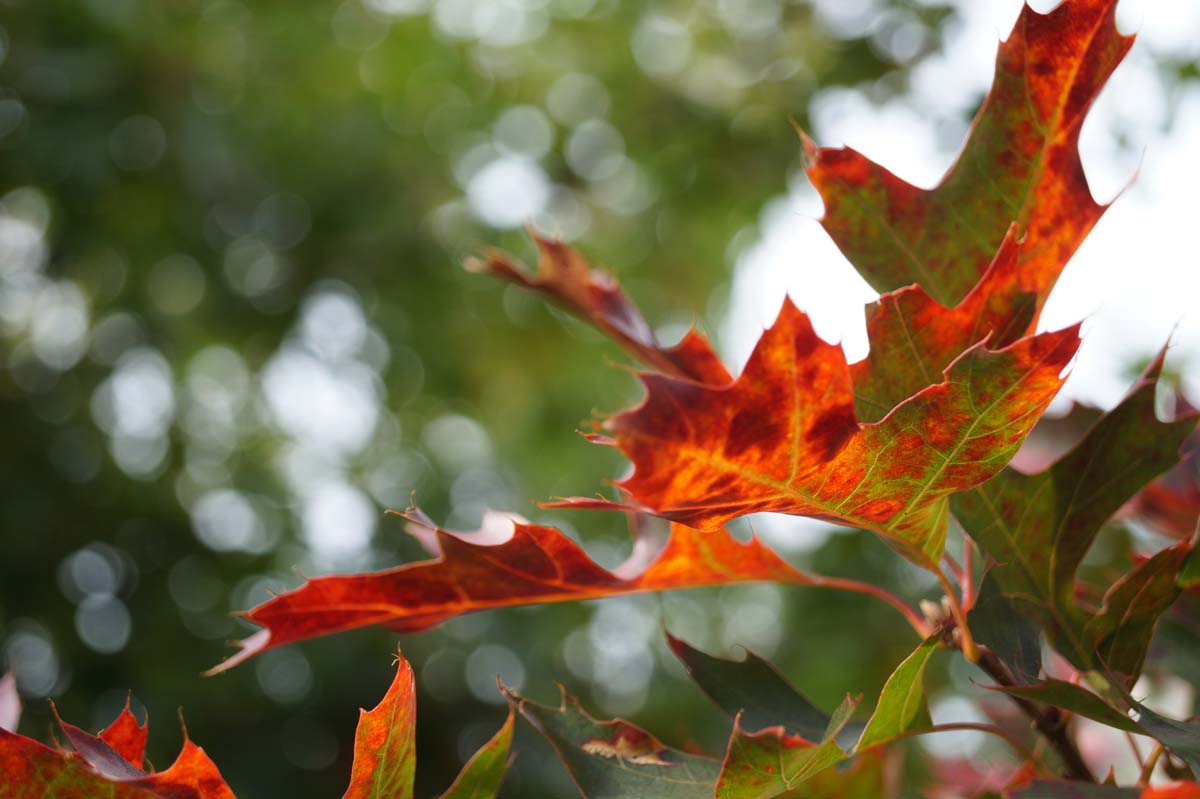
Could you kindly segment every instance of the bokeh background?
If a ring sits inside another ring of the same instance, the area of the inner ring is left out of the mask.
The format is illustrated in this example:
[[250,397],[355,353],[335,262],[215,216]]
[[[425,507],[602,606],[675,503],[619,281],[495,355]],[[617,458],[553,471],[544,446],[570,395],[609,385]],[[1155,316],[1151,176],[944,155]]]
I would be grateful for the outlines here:
[[[45,739],[52,696],[66,717],[98,730],[132,691],[152,712],[151,760],[165,766],[179,745],[176,706],[240,796],[334,797],[345,790],[357,707],[372,707],[390,682],[396,635],[366,630],[273,651],[216,679],[199,678],[248,627],[229,616],[310,575],[387,567],[423,556],[384,509],[405,507],[411,496],[447,527],[473,529],[486,507],[518,512],[576,535],[600,563],[615,566],[629,549],[624,519],[614,515],[539,511],[536,500],[594,491],[624,468],[616,453],[588,445],[572,432],[594,413],[618,409],[639,395],[615,348],[553,307],[458,266],[465,256],[495,244],[532,259],[524,224],[572,241],[617,274],[667,341],[696,320],[737,367],[786,292],[856,359],[867,351],[860,307],[873,296],[819,229],[820,201],[804,179],[791,116],[825,144],[853,144],[910,180],[930,186],[949,164],[989,83],[995,46],[1016,18],[1018,0],[659,0],[348,0],[295,4],[203,0],[0,0],[0,666],[13,669],[28,706],[21,731]],[[805,589],[742,587],[479,614],[400,640],[420,686],[418,795],[434,795],[504,718],[495,675],[535,698],[554,701],[558,679],[600,715],[623,714],[673,742],[718,748],[728,728],[663,647],[661,625],[718,654],[742,644],[776,660],[799,686],[830,707],[847,691],[873,693],[914,641],[890,611],[859,598]],[[1084,162],[1098,198],[1112,197],[1141,170],[1066,272],[1046,314],[1049,327],[1087,315],[1087,340],[1064,398],[1111,406],[1136,370],[1173,332],[1172,379],[1195,398],[1200,382],[1194,187],[1200,176],[1200,5],[1167,1],[1125,2],[1119,18],[1142,36],[1083,129]],[[881,582],[913,600],[936,589],[867,535],[765,516],[751,521],[767,540],[804,567]],[[506,797],[575,795],[542,742],[523,729]],[[979,711],[951,693],[972,690],[967,668],[944,664],[932,682],[937,720],[973,720]],[[982,759],[993,751],[969,735],[925,745]]]

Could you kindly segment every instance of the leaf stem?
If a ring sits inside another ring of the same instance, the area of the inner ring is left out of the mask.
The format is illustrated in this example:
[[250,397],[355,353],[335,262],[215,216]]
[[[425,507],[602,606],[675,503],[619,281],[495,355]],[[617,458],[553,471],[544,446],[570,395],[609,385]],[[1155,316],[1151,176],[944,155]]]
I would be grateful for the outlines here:
[[1160,742],[1158,742],[1147,758],[1139,776],[1138,781],[1138,785],[1148,785],[1159,760],[1165,752],[1165,746]]
[[917,610],[886,589],[872,584],[857,580],[809,574],[805,576],[810,579],[810,585],[863,594],[876,598],[890,605],[902,615],[921,639],[927,638],[933,633],[926,621]]
[[962,573],[960,583],[962,590],[962,606],[968,613],[973,608],[976,600],[976,590],[974,575],[974,563],[975,545],[970,536],[964,535],[964,547]]
[[892,743],[897,740],[905,738],[942,732],[970,730],[984,732],[1004,739],[1022,760],[1037,764],[1037,760],[1033,752],[1026,744],[1013,734],[995,725],[970,722],[954,722],[917,729],[907,730],[889,738],[867,747],[863,751]]
[[980,656],[980,651],[970,632],[965,613],[952,584],[940,565],[935,572],[944,590],[955,622],[959,631],[960,639],[959,645],[964,656],[970,663],[978,663]]

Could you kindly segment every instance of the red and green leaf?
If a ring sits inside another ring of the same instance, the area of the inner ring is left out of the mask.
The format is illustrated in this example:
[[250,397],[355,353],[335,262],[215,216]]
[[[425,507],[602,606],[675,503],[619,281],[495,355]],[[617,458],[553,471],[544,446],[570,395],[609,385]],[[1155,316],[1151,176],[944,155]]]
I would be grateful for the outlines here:
[[990,349],[1000,349],[1020,339],[1032,321],[1035,310],[1034,298],[1022,290],[1019,280],[1019,247],[1012,227],[979,283],[954,308],[942,305],[917,284],[887,293],[866,308],[866,326],[871,349],[866,358],[850,366],[855,396],[855,409],[860,422],[876,422],[888,414],[893,408],[926,387],[941,382],[944,370],[967,349],[985,340]]
[[[741,779],[719,783],[716,794],[719,799],[765,799],[769,797],[803,797],[807,799],[876,799],[887,794],[886,756],[883,750],[875,750],[857,756],[840,768],[825,768],[798,779],[799,769],[797,764],[789,761],[807,751],[813,752],[809,763],[814,764],[828,751],[786,734],[776,727],[742,738],[736,745],[740,750],[736,761],[742,772]],[[731,754],[735,744],[731,741]]]
[[752,733],[742,728],[740,715],[736,720],[715,792],[716,799],[768,799],[793,795],[811,780],[848,758],[848,754],[837,742],[836,737],[858,703],[849,699],[840,712],[834,715],[835,722],[817,743],[788,733],[780,726],[769,727]]
[[1154,395],[1162,360],[1159,356],[1119,406],[1100,419],[1073,450],[1044,471],[1029,476],[1008,468],[990,481],[953,499],[953,511],[967,532],[998,562],[991,575],[1005,594],[1038,621],[1056,648],[1080,669],[1109,668],[1132,676],[1138,674],[1155,622],[1177,593],[1176,576],[1191,546],[1184,543],[1155,557],[1110,587],[1100,610],[1081,607],[1075,597],[1076,571],[1101,528],[1144,485],[1177,462],[1179,447],[1196,426],[1195,416],[1165,423],[1156,418]]
[[[415,732],[416,728],[416,698],[414,674],[411,665],[402,655],[397,655],[395,676],[388,690],[376,707],[369,711],[361,710],[356,733],[351,778],[343,799],[409,799],[413,796],[416,764]],[[499,731],[473,755],[451,786],[439,799],[494,799],[507,772],[514,721],[511,714]]]
[[[975,344],[946,367],[942,380],[901,402],[877,423],[863,424],[857,420],[851,375],[841,348],[818,339],[807,317],[786,300],[777,321],[761,337],[740,377],[728,386],[709,386],[656,374],[641,375],[648,395],[640,405],[607,421],[616,444],[634,463],[634,474],[618,484],[630,497],[633,508],[704,530],[714,530],[737,516],[764,511],[803,515],[876,531],[917,564],[933,569],[942,556],[950,495],[981,484],[1003,468],[1062,384],[1062,373],[1078,346],[1077,327],[1022,339],[997,352]],[[601,508],[622,506],[597,500],[573,499],[556,505]]]
[[[710,657],[673,638],[669,643],[707,693],[728,713],[739,700],[747,704],[733,711],[736,717],[716,791],[717,799],[764,799],[805,794],[811,780],[851,757],[876,757],[880,748],[900,738],[933,729],[925,701],[923,672],[937,644],[936,638],[926,640],[894,670],[882,690],[877,705],[866,725],[855,725],[848,741],[846,734],[861,697],[849,697],[829,716],[822,714],[798,693],[766,662],[752,656],[740,663]],[[747,685],[746,680],[758,677],[763,686]],[[793,729],[801,726],[810,731],[807,735],[796,734]],[[737,687],[723,684],[722,678],[740,683]],[[779,703],[774,713],[769,706],[770,700]],[[823,718],[826,724],[818,730],[816,723]]]
[[659,799],[711,799],[720,771],[720,763],[715,759],[670,749],[648,732],[624,720],[597,721],[584,711],[577,700],[563,690],[559,707],[553,708],[529,701],[506,687],[503,692],[516,712],[542,734],[556,751],[584,799],[615,799],[619,797],[655,797]]
[[74,751],[51,748],[28,738],[0,729],[0,795],[8,799],[89,799],[100,796],[124,799],[233,799],[234,795],[207,754],[185,735],[182,751],[170,767],[160,772],[146,772],[140,768],[145,728],[136,724],[127,706],[117,721],[98,737],[59,719],[60,730]]
[[825,201],[824,227],[869,284],[882,293],[916,282],[943,304],[956,304],[976,285],[1012,222],[1016,221],[1024,240],[1019,267],[1020,285],[1041,307],[1065,264],[1105,210],[1093,200],[1079,159],[1078,138],[1087,110],[1131,45],[1133,38],[1119,35],[1115,22],[1116,0],[1066,0],[1046,15],[1024,7],[1009,38],[998,49],[993,86],[977,115],[958,159],[936,188],[927,191],[913,186],[851,149],[822,149],[805,139],[809,176]]
[[361,710],[357,727],[350,783],[342,799],[412,799],[415,771],[415,725],[416,715],[415,682],[411,664],[398,654],[396,674],[386,694],[376,707],[369,711]]

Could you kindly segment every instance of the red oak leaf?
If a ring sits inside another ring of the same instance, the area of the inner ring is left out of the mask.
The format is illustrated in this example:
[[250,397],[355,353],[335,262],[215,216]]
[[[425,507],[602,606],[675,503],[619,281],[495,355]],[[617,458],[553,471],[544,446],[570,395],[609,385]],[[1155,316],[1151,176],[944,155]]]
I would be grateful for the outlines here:
[[872,347],[867,357],[850,366],[859,422],[875,422],[887,415],[893,408],[925,387],[941,382],[943,371],[966,350],[984,340],[994,350],[1011,344],[1023,336],[1035,313],[1035,298],[1021,289],[1018,259],[1020,250],[1013,227],[978,284],[958,305],[949,308],[936,301],[918,284],[884,294],[866,310],[867,335]]
[[1020,273],[1021,286],[1042,304],[1065,264],[1106,208],[1093,200],[1080,161],[1077,144],[1086,111],[1133,42],[1118,33],[1115,22],[1116,0],[1067,0],[1045,15],[1024,7],[1009,38],[999,47],[993,85],[975,120],[959,158],[935,189],[920,190],[851,149],[823,149],[804,139],[809,176],[825,201],[824,227],[866,280],[880,292],[918,282],[937,300],[952,305],[968,294],[1014,219],[1024,236]]
[[[351,781],[342,799],[413,799],[416,759],[415,738],[416,708],[414,675],[411,666],[401,654],[396,656],[397,671],[389,689],[375,708],[369,711],[361,710],[356,733]],[[438,799],[485,799],[494,798],[507,771],[513,727],[512,711],[499,731],[472,756],[449,789]]]
[[106,743],[123,758],[136,768],[142,768],[148,733],[148,722],[139,724],[131,711],[129,694],[127,694],[125,705],[116,719],[98,735]]
[[[639,406],[615,416],[605,424],[634,465],[634,474],[617,484],[631,497],[633,508],[705,530],[714,530],[735,517],[763,510],[809,516],[878,532],[917,564],[935,569],[945,541],[948,496],[987,481],[1005,466],[1063,382],[1062,373],[1078,347],[1078,326],[1024,338],[996,352],[978,344],[965,351],[946,368],[941,380],[903,401],[878,422],[863,424],[857,419],[851,373],[841,348],[818,339],[807,317],[786,300],[777,320],[761,337],[739,379],[726,386],[709,386],[656,374],[640,375],[648,395]],[[607,508],[628,506],[576,497],[555,506]]]
[[267,649],[305,639],[370,625],[408,632],[429,628],[460,614],[501,607],[578,600],[633,593],[766,580],[786,583],[820,585],[836,582],[798,572],[755,539],[743,544],[724,531],[706,534],[675,525],[665,546],[657,552],[651,539],[639,536],[630,560],[611,572],[592,561],[581,547],[557,529],[510,520],[508,538],[498,543],[493,535],[481,542],[478,533],[458,533],[436,528],[415,508],[403,514],[438,558],[370,574],[318,577],[243,614],[247,619],[265,628],[239,643],[240,651],[208,672],[221,672]]
[[[0,795],[8,799],[90,799],[99,795],[116,799],[234,799],[234,795],[207,754],[185,735],[183,748],[173,764],[164,771],[146,773],[140,767],[145,728],[137,725],[127,707],[116,721],[99,738],[59,719],[60,730],[74,751],[50,748],[31,739],[0,729]],[[114,741],[123,749],[119,752],[108,740]]]
[[403,656],[397,656],[397,673],[388,691],[378,705],[370,711],[361,710],[356,734],[351,779],[343,799],[412,799],[415,769],[415,730],[416,708],[414,675],[411,666]]

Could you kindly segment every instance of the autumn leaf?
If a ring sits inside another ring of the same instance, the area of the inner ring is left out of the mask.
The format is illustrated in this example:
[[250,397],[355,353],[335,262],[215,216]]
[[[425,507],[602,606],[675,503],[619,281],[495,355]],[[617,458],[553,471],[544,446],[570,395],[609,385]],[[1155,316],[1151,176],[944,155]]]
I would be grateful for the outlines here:
[[[388,690],[376,707],[369,711],[361,710],[356,733],[351,778],[343,799],[413,799],[416,762],[415,733],[417,712],[414,673],[408,661],[399,653],[396,658],[396,673]],[[449,789],[438,799],[494,799],[509,765],[508,756],[512,738],[513,719],[511,714],[499,731],[471,757]]]
[[[788,782],[778,776],[782,772],[795,775],[794,767],[789,769],[789,754],[799,754],[805,751],[805,743],[801,740],[790,740],[775,727],[743,741],[738,745],[748,745],[752,741],[761,747],[756,754],[760,757],[756,765],[747,757],[738,759],[750,768],[750,779],[739,780],[736,784],[723,783],[718,785],[717,796],[721,799],[757,799],[769,797],[802,797],[806,799],[876,799],[887,795],[888,772],[885,768],[887,761],[885,750],[874,750],[855,757],[841,768],[826,768],[805,777],[795,791],[787,787]],[[774,763],[770,759],[773,755],[777,757]],[[786,749],[789,744],[793,746],[793,750]],[[746,784],[753,781],[760,784]]]
[[1009,38],[998,49],[993,85],[972,126],[958,159],[935,189],[918,189],[851,149],[823,149],[804,139],[808,174],[826,204],[822,224],[859,272],[877,291],[886,292],[916,282],[942,304],[955,305],[975,286],[1010,225],[1016,220],[1024,240],[1019,271],[1022,290],[1034,296],[1039,310],[1065,264],[1106,208],[1093,200],[1078,156],[1078,136],[1088,109],[1133,42],[1118,33],[1115,22],[1116,0],[1066,0],[1046,15],[1024,7]]
[[376,707],[369,711],[361,710],[356,733],[351,778],[343,799],[412,799],[415,770],[415,731],[416,709],[414,676],[411,666],[402,655],[398,655],[396,674],[386,694]]
[[617,484],[632,498],[628,505],[578,498],[552,504],[557,507],[632,508],[705,530],[714,530],[735,517],[763,510],[802,515],[876,531],[917,564],[935,570],[942,554],[948,517],[947,498],[991,478],[1006,464],[1063,382],[1061,374],[1078,347],[1077,327],[1025,338],[995,352],[978,343],[965,351],[946,368],[943,379],[901,402],[877,423],[864,424],[857,421],[851,376],[841,348],[818,339],[807,317],[786,300],[776,322],[762,335],[740,377],[728,386],[707,386],[658,374],[641,374],[647,394],[642,404],[607,421],[617,446],[634,462],[634,474]]
[[264,629],[237,644],[241,650],[208,673],[221,672],[269,648],[364,626],[379,625],[405,632],[423,630],[461,614],[488,609],[752,581],[769,581],[802,585],[821,585],[824,578],[807,575],[790,566],[755,538],[743,544],[724,531],[705,534],[675,524],[661,550],[648,537],[637,540],[630,560],[615,570],[607,570],[590,559],[579,545],[556,529],[508,519],[511,535],[498,544],[493,538],[480,542],[478,533],[456,533],[437,528],[419,511],[411,508],[403,514],[417,534],[436,552],[437,558],[371,574],[318,577],[273,598],[242,615]]
[[1000,589],[1021,609],[1036,618],[1056,648],[1079,669],[1112,669],[1134,677],[1139,670],[1155,623],[1178,591],[1175,578],[1191,547],[1187,542],[1166,550],[1110,586],[1100,610],[1081,607],[1075,597],[1076,571],[1103,524],[1150,480],[1176,463],[1180,446],[1196,426],[1195,416],[1163,423],[1155,416],[1155,390],[1163,359],[1160,355],[1117,408],[1101,418],[1072,451],[1040,473],[1026,476],[1010,468],[974,490],[957,495],[952,502],[954,514],[966,530],[998,563],[991,573]]
[[127,693],[125,705],[116,719],[97,736],[106,743],[125,760],[136,768],[142,768],[148,735],[148,722],[139,724],[130,707],[131,697]]
[[74,751],[50,748],[31,739],[0,729],[0,795],[8,799],[87,799],[98,796],[129,799],[234,799],[234,795],[207,754],[184,734],[183,748],[173,764],[161,772],[145,772],[140,767],[146,727],[137,725],[127,705],[118,719],[99,736],[92,735],[77,727],[59,719],[59,728]]
[[15,676],[11,673],[7,673],[0,677],[0,730],[15,732],[18,726],[21,717],[22,707],[16,684]]
[[742,727],[740,713],[735,721],[715,793],[716,799],[768,799],[791,795],[805,783],[850,757],[836,739],[857,707],[858,698],[848,697],[831,718],[829,726],[818,738],[811,740],[788,733],[781,725],[750,732]]
[[483,259],[473,258],[465,263],[470,271],[488,273],[550,298],[612,338],[638,360],[664,373],[707,383],[724,384],[730,380],[730,376],[707,340],[694,328],[674,347],[664,348],[657,341],[648,323],[610,274],[590,266],[580,253],[566,244],[531,233],[540,254],[537,273],[531,273],[515,263],[509,255],[499,251],[491,251]]
[[[766,799],[793,795],[814,778],[847,759],[865,755],[873,758],[882,746],[909,735],[933,730],[925,700],[923,672],[938,643],[937,637],[925,640],[897,667],[884,685],[874,711],[865,725],[850,725],[862,696],[848,696],[834,712],[826,716],[792,688],[766,661],[750,656],[740,663],[712,658],[671,637],[668,642],[704,690],[728,713],[739,701],[743,705],[734,711],[735,719],[716,792],[717,799]],[[803,727],[808,734],[796,734],[793,730]],[[750,684],[756,677],[762,685]]]
[[1000,349],[1020,339],[1034,317],[1036,299],[1021,289],[1018,257],[1020,250],[1013,226],[978,283],[964,299],[952,308],[942,305],[917,284],[887,293],[866,307],[867,336],[872,348],[865,359],[850,365],[857,417],[860,422],[877,422],[899,404],[926,387],[941,382],[944,370],[967,349],[986,340],[989,349]]

